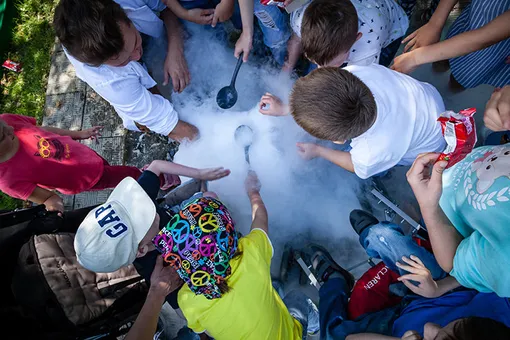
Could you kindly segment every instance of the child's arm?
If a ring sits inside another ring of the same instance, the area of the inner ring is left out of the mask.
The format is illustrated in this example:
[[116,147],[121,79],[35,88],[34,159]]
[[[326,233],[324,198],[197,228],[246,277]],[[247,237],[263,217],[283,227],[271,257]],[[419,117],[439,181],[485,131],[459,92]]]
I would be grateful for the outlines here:
[[46,206],[46,210],[53,211],[64,212],[64,207],[62,198],[55,193],[49,190],[41,188],[42,187],[37,186],[32,193],[28,198],[29,201],[39,204],[43,204]]
[[239,5],[241,14],[242,26],[242,31],[241,35],[237,41],[235,45],[235,49],[234,54],[237,59],[242,51],[243,53],[243,60],[244,62],[248,61],[248,56],[252,48],[253,36],[254,0],[239,0]]
[[321,157],[351,172],[354,172],[354,167],[350,153],[343,151],[335,150],[311,143],[297,143],[298,152],[304,159],[309,160],[317,157]]
[[[185,57],[184,58],[182,32],[180,23],[173,11],[174,10],[166,9],[160,13],[166,28],[168,41],[167,54],[164,64],[164,80],[163,85],[167,85],[170,77],[172,82],[174,91],[179,93],[183,91],[190,82],[190,76],[187,63]],[[177,6],[181,7],[176,0],[168,0],[167,3],[175,2]]]
[[459,0],[441,0],[437,8],[434,12],[429,22],[424,25],[415,31],[403,40],[402,44],[407,44],[404,49],[404,52],[408,52],[417,48],[430,45],[436,43],[440,40],[442,30],[451,11],[458,1]]
[[91,128],[83,130],[77,131],[62,129],[55,127],[45,126],[41,126],[40,128],[49,132],[59,135],[64,136],[68,136],[75,140],[81,140],[90,138],[93,139],[97,139],[101,134],[102,126],[95,126]]
[[246,179],[245,183],[246,191],[250,200],[251,205],[252,209],[252,221],[251,230],[256,229],[260,229],[264,231],[268,234],[268,215],[267,210],[263,201],[260,194],[261,185],[259,180],[255,172],[250,170]]
[[410,52],[402,54],[395,59],[392,69],[403,73],[410,73],[420,65],[461,56],[486,48],[510,37],[510,26],[508,23],[510,20],[510,11],[506,11],[488,24],[480,28],[462,33],[451,38],[429,46],[422,47]]
[[170,174],[204,180],[216,180],[228,176],[231,171],[222,167],[203,169],[199,169],[193,168],[170,162],[161,160],[154,160],[149,166],[146,170],[148,170],[152,172],[158,176],[163,173],[164,174]]
[[287,47],[288,55],[283,67],[283,71],[292,72],[298,61],[303,51],[300,37],[293,33],[291,37],[288,42]]

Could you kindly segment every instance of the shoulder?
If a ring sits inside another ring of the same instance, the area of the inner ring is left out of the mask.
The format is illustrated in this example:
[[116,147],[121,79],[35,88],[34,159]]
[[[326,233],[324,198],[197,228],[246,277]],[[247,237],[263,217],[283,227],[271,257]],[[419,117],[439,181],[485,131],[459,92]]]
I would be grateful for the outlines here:
[[36,119],[32,117],[21,115],[15,114],[11,114],[3,113],[5,114],[0,114],[0,119],[4,120],[7,124],[12,126],[15,125],[25,125],[36,126]]

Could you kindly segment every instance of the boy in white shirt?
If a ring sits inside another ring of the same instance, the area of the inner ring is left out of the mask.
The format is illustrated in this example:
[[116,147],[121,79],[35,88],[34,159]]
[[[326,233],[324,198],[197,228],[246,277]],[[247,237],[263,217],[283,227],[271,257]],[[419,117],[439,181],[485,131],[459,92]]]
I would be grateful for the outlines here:
[[379,174],[397,165],[410,165],[420,153],[442,151],[445,146],[440,125],[436,120],[445,109],[443,101],[438,91],[431,85],[376,64],[368,66],[348,66],[342,69],[330,67],[316,69],[295,83],[290,99],[290,111],[297,124],[314,137],[340,143],[350,140],[352,149],[348,152],[335,150],[311,143],[298,143],[298,152],[306,159],[322,157],[349,171],[354,172],[363,179]]
[[168,53],[164,64],[165,86],[170,76],[175,91],[183,91],[189,82],[189,74],[184,56],[180,27],[177,17],[159,0],[85,0],[61,0],[55,10],[54,25],[57,36],[64,47],[64,51],[75,68],[77,76],[84,81],[113,106],[123,121],[125,128],[136,131],[145,131],[150,130],[176,140],[193,139],[199,134],[196,127],[180,120],[172,104],[159,93],[155,82],[144,67],[138,62],[143,55],[141,33],[156,38],[164,38],[163,34],[166,28],[168,39]]
[[291,25],[294,32],[288,47],[288,59],[283,69],[293,70],[303,50],[308,59],[320,66],[333,66],[340,67],[345,63],[349,65],[369,65],[376,62],[387,67],[391,62],[400,45],[400,40],[404,35],[409,25],[409,20],[401,6],[393,0],[329,0],[313,0],[291,14]]

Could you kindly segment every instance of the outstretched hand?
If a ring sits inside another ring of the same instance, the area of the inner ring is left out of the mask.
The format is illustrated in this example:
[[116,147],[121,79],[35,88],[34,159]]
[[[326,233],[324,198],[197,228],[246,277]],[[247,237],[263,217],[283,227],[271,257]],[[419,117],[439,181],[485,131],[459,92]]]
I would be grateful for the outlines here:
[[103,126],[94,126],[94,127],[78,131],[78,139],[85,140],[83,139],[88,139],[97,140],[101,136],[101,132],[103,128]]
[[406,45],[404,49],[404,53],[411,51],[420,47],[431,45],[439,42],[441,36],[441,32],[442,28],[438,27],[433,24],[429,22],[418,29],[405,38],[401,43]]
[[252,43],[253,39],[252,34],[248,33],[245,31],[243,31],[240,36],[235,45],[234,56],[239,59],[240,54],[243,53],[243,62],[247,62],[249,54],[252,48]]
[[181,286],[183,282],[174,268],[170,266],[164,266],[162,256],[157,256],[156,263],[150,279],[151,284],[150,287],[150,291],[162,296],[166,296]]
[[410,52],[406,53],[400,55],[395,58],[393,63],[390,68],[395,71],[403,73],[408,74],[415,70],[419,66],[417,60],[416,55],[422,51],[418,49]]
[[447,161],[442,161],[435,163],[440,154],[436,153],[426,153],[418,156],[410,169],[407,173],[407,179],[412,189],[421,208],[421,209],[432,208],[436,208],[439,206],[439,202],[442,192],[442,174],[447,165]]
[[505,131],[510,130],[510,84],[500,89],[496,89],[493,93],[489,101],[487,102],[484,115],[484,122],[486,127],[494,131]]
[[[402,282],[414,293],[427,298],[434,298],[441,295],[437,282],[433,280],[431,273],[428,269],[418,257],[411,255],[410,258],[402,257],[404,263],[396,262],[397,267],[411,273],[400,276],[398,280]],[[418,287],[410,281],[415,281],[419,283]]]
[[250,195],[259,193],[261,188],[261,184],[259,179],[255,171],[251,170],[249,170],[247,176],[245,180],[245,188],[248,195],[249,197]]
[[283,104],[283,103],[278,97],[266,92],[261,98],[259,105],[259,112],[265,115],[274,116],[283,116],[287,115],[288,109],[287,105]]
[[224,169],[223,167],[218,167],[216,168],[199,169],[198,174],[199,175],[195,177],[198,179],[211,181],[220,179],[229,175],[232,172],[228,169]]
[[180,93],[187,87],[190,82],[190,75],[185,57],[183,52],[181,48],[175,48],[168,51],[167,56],[165,60],[164,67],[164,78],[163,85],[166,86],[169,82],[171,78],[174,92]]
[[302,158],[306,160],[310,160],[319,156],[319,145],[312,143],[296,143],[298,153]]

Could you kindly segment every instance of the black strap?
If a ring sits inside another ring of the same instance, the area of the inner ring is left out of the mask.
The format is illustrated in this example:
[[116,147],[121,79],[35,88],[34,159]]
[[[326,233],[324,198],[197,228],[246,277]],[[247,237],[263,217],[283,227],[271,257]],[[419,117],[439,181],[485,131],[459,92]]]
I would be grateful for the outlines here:
[[46,216],[47,212],[45,205],[41,203],[41,205],[36,206],[26,209],[15,210],[10,212],[0,214],[0,229],[5,228],[28,221],[30,221],[36,218],[42,217]]
[[101,296],[105,297],[111,295],[117,291],[122,289],[130,285],[138,282],[144,279],[143,278],[142,276],[138,276],[133,278],[119,282],[110,286],[99,289],[99,292]]

